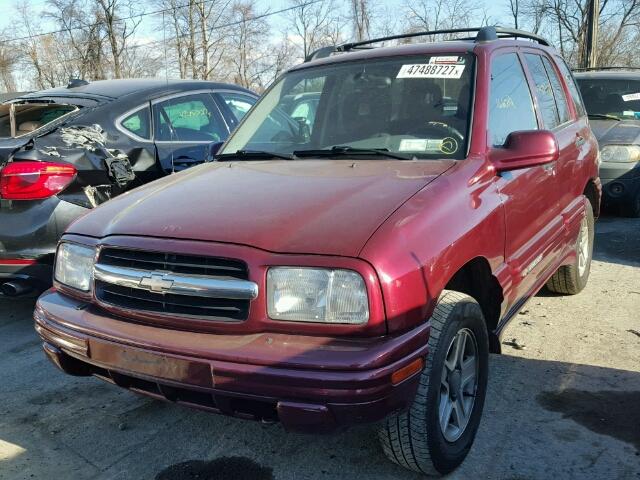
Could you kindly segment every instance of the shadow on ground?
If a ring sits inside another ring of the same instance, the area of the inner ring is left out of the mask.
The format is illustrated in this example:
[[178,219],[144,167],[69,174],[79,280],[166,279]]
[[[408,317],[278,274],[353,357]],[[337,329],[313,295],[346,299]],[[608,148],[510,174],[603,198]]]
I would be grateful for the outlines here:
[[623,218],[606,215],[596,221],[594,259],[606,262],[634,266],[640,266],[640,218]]

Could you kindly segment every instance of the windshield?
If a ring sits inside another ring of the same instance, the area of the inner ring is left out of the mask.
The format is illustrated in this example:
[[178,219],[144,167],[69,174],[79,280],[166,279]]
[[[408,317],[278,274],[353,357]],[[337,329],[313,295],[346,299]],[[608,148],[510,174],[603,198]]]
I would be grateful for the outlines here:
[[622,119],[640,119],[640,80],[626,79],[577,79],[584,101],[587,111],[589,115],[604,115],[611,116]]
[[431,159],[441,158],[462,159],[466,157],[472,96],[473,55],[429,55],[400,57],[334,64],[291,72],[282,77],[264,96],[229,140],[221,153],[221,158],[240,152],[258,152],[285,155],[293,159],[304,156],[335,157],[359,155],[382,156],[386,158],[408,158]]

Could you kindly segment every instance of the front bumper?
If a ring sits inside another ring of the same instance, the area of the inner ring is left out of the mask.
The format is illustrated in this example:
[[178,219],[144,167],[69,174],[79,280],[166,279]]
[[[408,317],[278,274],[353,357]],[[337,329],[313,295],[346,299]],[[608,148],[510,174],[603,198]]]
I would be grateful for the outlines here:
[[600,175],[603,186],[603,200],[608,205],[614,205],[629,203],[635,199],[637,195],[640,195],[640,164],[628,164],[607,162],[603,162],[600,168]]
[[245,335],[216,334],[171,330],[123,321],[94,306],[68,297],[51,290],[39,299],[34,313],[36,329],[43,340],[45,352],[52,362],[65,372],[74,375],[93,375],[130,390],[157,398],[219,413],[258,420],[279,421],[290,431],[323,432],[352,424],[378,421],[391,413],[407,408],[414,398],[419,379],[419,371],[394,386],[391,375],[419,358],[426,358],[429,324],[424,324],[402,335],[368,338],[336,338],[274,333],[256,333]]

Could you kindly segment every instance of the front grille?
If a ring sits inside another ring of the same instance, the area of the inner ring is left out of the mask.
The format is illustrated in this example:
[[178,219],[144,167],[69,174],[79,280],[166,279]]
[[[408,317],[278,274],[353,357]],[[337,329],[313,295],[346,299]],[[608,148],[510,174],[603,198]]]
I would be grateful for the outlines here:
[[218,321],[242,321],[248,318],[250,299],[236,298],[231,293],[224,299],[224,293],[212,296],[198,291],[185,292],[163,291],[153,291],[133,281],[124,282],[113,278],[98,275],[98,269],[120,268],[124,272],[134,272],[139,275],[180,276],[193,279],[218,280],[224,285],[233,284],[248,280],[248,269],[244,262],[232,259],[167,253],[106,248],[101,251],[96,267],[95,294],[97,299],[108,306],[114,306],[125,311],[158,313],[171,316]]
[[101,250],[99,262],[109,265],[133,268],[152,271],[157,270],[169,271],[175,273],[202,275],[220,278],[232,278],[244,280],[248,279],[248,273],[246,263],[236,260],[212,257],[155,252],[118,249],[110,248]]

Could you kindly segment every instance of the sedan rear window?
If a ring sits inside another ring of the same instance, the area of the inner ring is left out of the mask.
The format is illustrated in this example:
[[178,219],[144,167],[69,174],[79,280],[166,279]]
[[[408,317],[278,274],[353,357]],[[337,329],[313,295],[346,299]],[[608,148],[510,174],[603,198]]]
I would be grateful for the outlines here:
[[0,137],[20,137],[31,133],[62,117],[78,110],[78,106],[52,103],[26,103],[24,104],[16,103],[0,105]]
[[267,93],[251,112],[243,124],[229,140],[222,154],[256,150],[288,155],[315,151],[353,152],[358,150],[391,152],[400,158],[441,158],[462,159],[466,157],[472,96],[474,56],[469,54],[437,54],[340,63],[289,72]]

